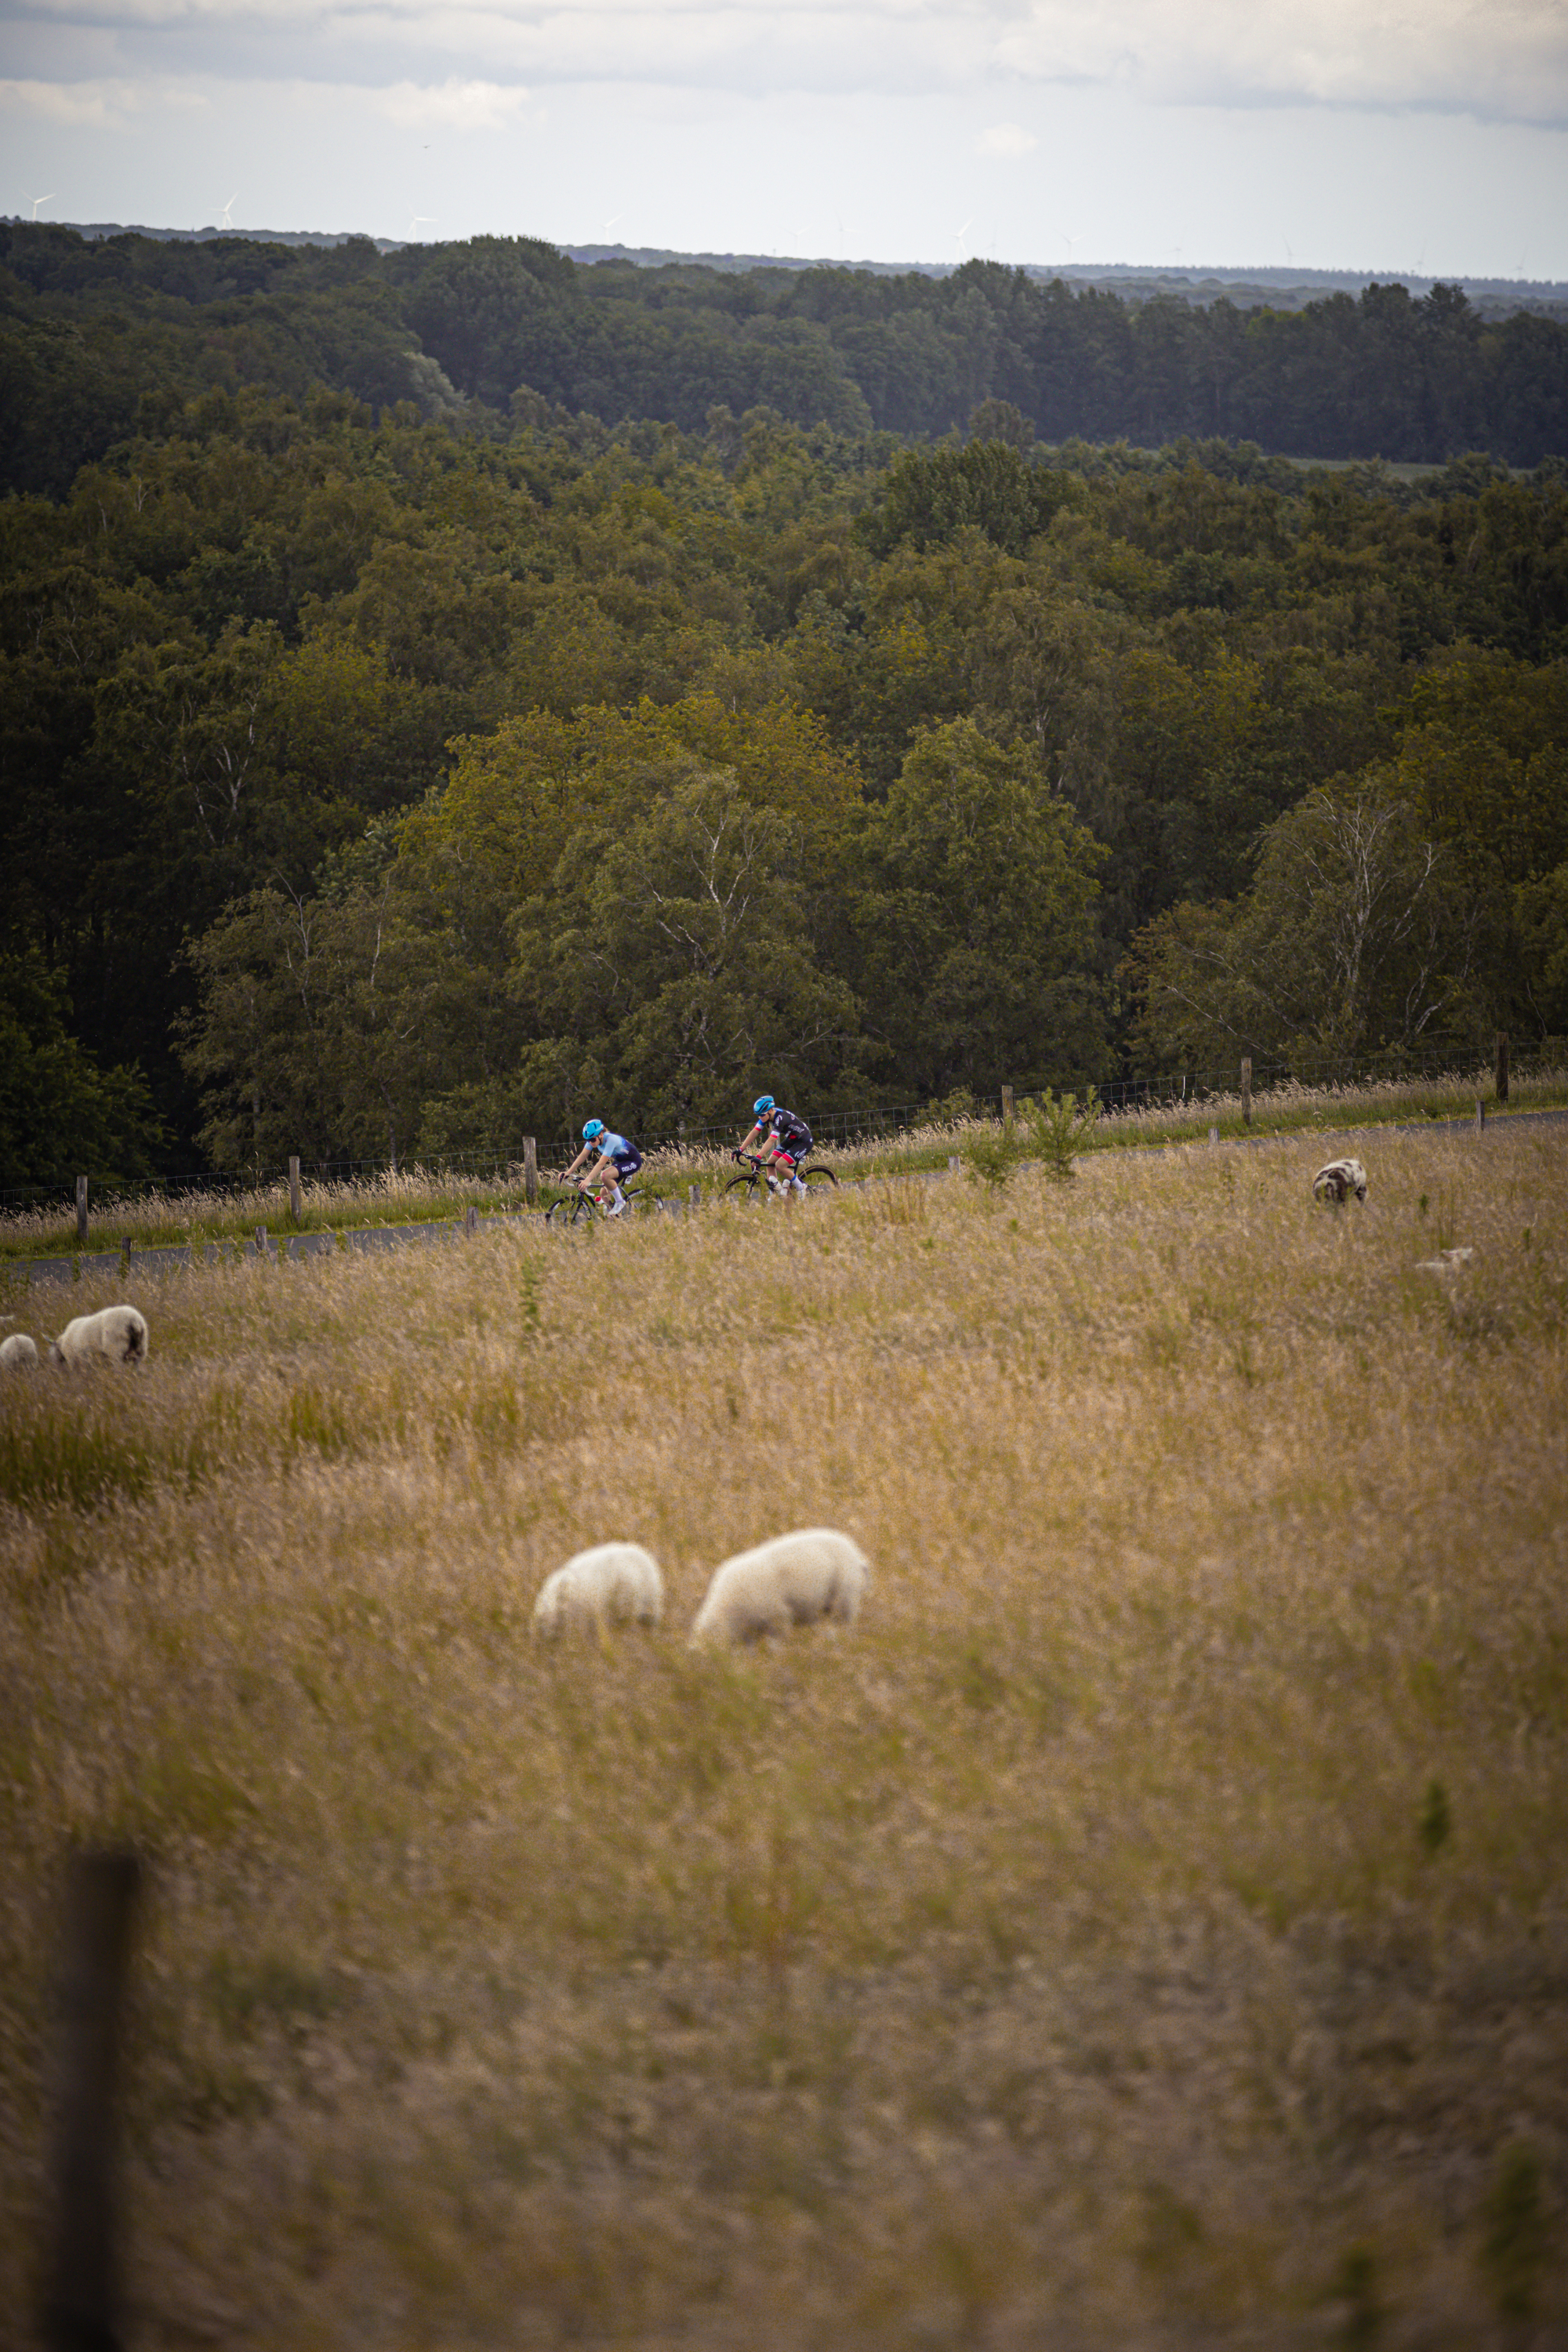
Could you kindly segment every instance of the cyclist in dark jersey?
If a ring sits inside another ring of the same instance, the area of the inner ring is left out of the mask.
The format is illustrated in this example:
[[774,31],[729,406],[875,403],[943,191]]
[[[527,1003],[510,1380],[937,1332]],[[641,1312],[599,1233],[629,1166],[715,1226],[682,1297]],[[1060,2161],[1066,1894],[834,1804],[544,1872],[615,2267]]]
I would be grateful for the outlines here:
[[807,1190],[799,1173],[799,1165],[813,1148],[813,1134],[799,1115],[777,1106],[772,1095],[763,1095],[753,1105],[755,1124],[739,1149],[743,1152],[757,1150],[766,1169],[770,1164],[781,1168],[784,1180],[782,1185],[769,1173],[770,1187],[804,1197]]
[[[615,1203],[606,1214],[613,1217],[623,1213],[626,1204],[620,1186],[642,1167],[642,1156],[636,1144],[609,1129],[597,1118],[587,1120],[583,1129],[584,1147],[565,1172],[565,1178],[584,1191],[608,1176]],[[596,1165],[580,1177],[576,1171],[596,1155]]]

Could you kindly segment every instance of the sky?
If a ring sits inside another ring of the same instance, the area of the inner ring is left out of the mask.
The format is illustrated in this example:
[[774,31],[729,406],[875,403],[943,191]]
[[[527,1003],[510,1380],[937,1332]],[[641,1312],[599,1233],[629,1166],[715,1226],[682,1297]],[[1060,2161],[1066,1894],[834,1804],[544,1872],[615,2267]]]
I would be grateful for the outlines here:
[[437,240],[487,232],[586,243],[932,263],[984,256],[1012,263],[1329,268],[1404,274],[1568,279],[1568,0],[0,0],[0,211],[69,221],[338,230]]

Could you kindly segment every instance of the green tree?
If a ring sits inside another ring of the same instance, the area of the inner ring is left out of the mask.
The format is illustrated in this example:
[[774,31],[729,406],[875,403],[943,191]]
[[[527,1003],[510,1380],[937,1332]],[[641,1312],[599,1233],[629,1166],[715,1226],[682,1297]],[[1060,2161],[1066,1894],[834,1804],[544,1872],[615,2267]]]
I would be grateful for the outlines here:
[[0,1187],[66,1183],[79,1172],[109,1181],[151,1174],[165,1138],[141,1072],[132,1067],[103,1068],[68,1031],[69,1005],[62,977],[49,971],[35,947],[16,940],[0,948]]
[[1106,1057],[1102,991],[1096,974],[1096,873],[1104,851],[1047,784],[1031,750],[1002,750],[968,719],[957,719],[920,735],[886,801],[866,812],[851,866],[852,969],[872,1034],[887,1040],[902,1088],[921,1098],[943,1095],[961,1086],[993,1095],[1005,1081],[1033,1089],[1100,1076]]
[[1160,1066],[1213,1069],[1242,1054],[1304,1065],[1409,1050],[1422,1041],[1469,1036],[1479,1025],[1474,968],[1481,910],[1458,859],[1431,839],[1389,772],[1375,770],[1313,792],[1268,829],[1253,889],[1239,901],[1208,908],[1184,901],[1144,929],[1124,967],[1141,1003],[1133,1051]]
[[537,1096],[554,1122],[563,1076],[582,1068],[619,1117],[636,1115],[650,1132],[730,1119],[761,1084],[802,1101],[822,1100],[853,1057],[859,1036],[858,1007],[845,981],[820,968],[811,946],[800,826],[784,813],[748,803],[733,774],[688,761],[684,777],[621,832],[587,826],[567,844],[550,890],[528,903],[514,920],[520,991],[537,1009],[545,1036],[531,1062]]

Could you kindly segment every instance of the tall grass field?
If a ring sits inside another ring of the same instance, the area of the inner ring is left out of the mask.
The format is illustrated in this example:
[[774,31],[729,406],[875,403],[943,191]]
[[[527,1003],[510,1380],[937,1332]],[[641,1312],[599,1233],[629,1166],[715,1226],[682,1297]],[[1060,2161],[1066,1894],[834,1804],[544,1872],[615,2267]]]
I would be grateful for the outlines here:
[[[895,1176],[824,1199],[555,1235],[531,1220],[396,1254],[88,1277],[47,1302],[74,1314],[129,1295],[152,1325],[146,1368],[5,1374],[0,1398],[0,2344],[30,2342],[48,2126],[51,1969],[64,1857],[75,1843],[131,1841],[149,1861],[125,2070],[127,2338],[133,2347],[440,2352],[573,2346],[657,2352],[1078,2352],[1078,2347],[1563,2346],[1568,2324],[1568,1136],[1526,1129],[1367,1139],[1368,1203],[1314,1204],[1318,1139],[1085,1158],[1073,1182]],[[861,1624],[731,1654],[691,1652],[686,1632],[716,1562],[764,1535],[817,1522],[845,1528],[873,1562]],[[538,1583],[574,1549],[625,1536],[656,1551],[671,1595],[665,1628],[538,1644],[529,1621]]]

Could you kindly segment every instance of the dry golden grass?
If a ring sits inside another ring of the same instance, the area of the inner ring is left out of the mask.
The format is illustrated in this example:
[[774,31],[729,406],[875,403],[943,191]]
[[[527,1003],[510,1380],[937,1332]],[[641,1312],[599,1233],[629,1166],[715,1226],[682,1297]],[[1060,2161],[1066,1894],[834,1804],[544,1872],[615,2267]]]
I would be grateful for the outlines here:
[[[1313,1137],[1236,1152],[1093,1157],[1072,1187],[897,1181],[805,1204],[556,1238],[531,1228],[397,1256],[181,1273],[135,1292],[153,1331],[144,1372],[14,1377],[0,1393],[0,1789],[5,1859],[0,1934],[0,2341],[24,2340],[39,2188],[47,1947],[66,1843],[132,1836],[154,1864],[129,2083],[135,2343],[268,2347],[949,2347],[1563,2344],[1568,2166],[1568,1140],[1542,1131],[1380,1142],[1365,1210],[1313,1207]],[[860,1629],[733,1657],[692,1654],[684,1635],[711,1566],[758,1534],[825,1518],[863,1541],[876,1581]],[[528,1632],[538,1581],[579,1545],[622,1534],[651,1545],[672,1589],[668,1629],[540,1651]],[[1453,1277],[1414,1270],[1443,1243],[1477,1251]],[[118,1293],[97,1276],[71,1295],[83,1311]]]
[[[259,1224],[276,1243],[292,1234],[460,1219],[470,1203],[486,1214],[522,1208],[525,1182],[521,1163],[487,1174],[418,1165],[340,1181],[303,1181],[300,1219],[292,1218],[288,1181],[280,1178],[230,1188],[195,1184],[179,1194],[135,1187],[121,1196],[93,1191],[88,1254],[219,1241],[247,1243]],[[1483,1097],[1490,1117],[1568,1105],[1568,1071],[1549,1055],[1514,1074],[1509,1108],[1498,1112],[1489,1072],[1462,1072],[1313,1087],[1289,1080],[1253,1095],[1250,1133],[1335,1132],[1402,1121],[1468,1117]],[[825,1139],[812,1154],[843,1176],[939,1170],[967,1143],[999,1133],[996,1117],[933,1117],[928,1122],[839,1146]],[[1205,1139],[1212,1126],[1229,1138],[1246,1133],[1239,1092],[1110,1111],[1084,1136],[1083,1150],[1091,1150]],[[61,1197],[0,1213],[0,1287],[31,1258],[76,1253],[75,1211]],[[651,1149],[637,1182],[643,1196],[684,1198],[690,1183],[710,1195],[738,1174],[731,1151],[716,1144]],[[544,1202],[557,1194],[548,1166],[540,1171]],[[554,1156],[565,1160],[574,1147],[557,1145]]]

